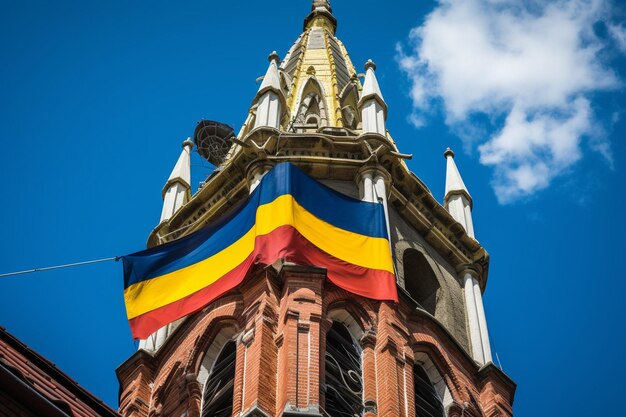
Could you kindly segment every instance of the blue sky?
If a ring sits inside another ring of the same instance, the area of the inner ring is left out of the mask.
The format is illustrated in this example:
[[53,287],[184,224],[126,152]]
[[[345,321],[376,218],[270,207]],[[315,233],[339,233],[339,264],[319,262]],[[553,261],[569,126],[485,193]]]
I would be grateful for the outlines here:
[[[625,10],[621,5],[598,1],[561,1],[557,9],[540,0],[515,6],[508,1],[445,2],[370,1],[332,3],[339,25],[338,32],[359,71],[369,57],[376,61],[378,79],[389,108],[388,128],[402,151],[415,155],[409,166],[442,201],[445,176],[444,149],[450,145],[473,199],[476,236],[492,255],[485,304],[492,342],[506,372],[519,384],[514,407],[517,416],[588,416],[604,414],[624,387],[618,376],[626,372],[624,311],[623,248],[624,163],[626,51]],[[159,220],[162,188],[180,152],[180,145],[202,118],[224,121],[239,129],[258,86],[254,80],[265,73],[268,53],[275,49],[282,57],[299,34],[310,2],[281,0],[272,2],[48,2],[3,2],[0,18],[0,163],[5,192],[0,209],[1,246],[0,272],[120,255],[142,249],[150,232]],[[118,388],[114,369],[135,351],[123,307],[121,264],[110,263],[0,279],[0,324],[57,365],[115,408]],[[211,171],[196,154],[191,162],[194,187]]]

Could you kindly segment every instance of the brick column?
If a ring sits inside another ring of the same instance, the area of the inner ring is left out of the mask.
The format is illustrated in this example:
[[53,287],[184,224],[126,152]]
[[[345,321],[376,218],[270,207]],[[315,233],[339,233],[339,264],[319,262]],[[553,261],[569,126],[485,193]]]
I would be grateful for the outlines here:
[[401,416],[408,417],[415,414],[415,410],[413,386],[413,358],[409,358],[404,350],[401,358],[398,358],[399,370],[399,390],[400,398]]
[[198,375],[194,373],[188,373],[185,377],[186,381],[186,385],[188,398],[187,405],[187,413],[188,417],[200,417],[200,410],[202,398],[202,388],[198,380]]
[[376,333],[371,330],[366,332],[361,339],[362,354],[363,392],[364,410],[363,417],[375,417],[377,414],[377,397],[376,364],[376,356],[375,352],[376,340]]
[[278,347],[278,366],[280,378],[277,391],[277,416],[319,416],[320,390],[320,335],[322,304],[322,289],[326,274],[326,269],[284,264],[279,273],[279,277],[283,282],[282,298],[280,303],[279,326],[276,343]]
[[399,368],[397,359],[398,355],[398,348],[393,338],[395,332],[390,324],[395,319],[394,311],[389,302],[381,302],[378,317],[378,332],[376,352],[376,361],[378,396],[378,416],[383,417],[397,417],[401,415],[401,408],[398,381],[398,374]]
[[138,350],[125,362],[116,371],[120,385],[120,397],[119,414],[125,417],[148,417],[151,396],[151,391],[150,387],[154,379],[153,357],[143,350]]
[[513,397],[515,392],[516,386],[514,382],[491,362],[480,369],[478,375],[480,382],[480,401],[485,417],[512,417],[513,413],[512,408]]
[[234,395],[239,401],[239,405],[235,404],[233,412],[239,411],[241,416],[264,416],[271,415],[276,406],[275,402],[276,382],[276,351],[274,340],[276,329],[276,310],[277,306],[275,277],[268,270],[264,270],[257,277],[251,278],[241,287],[241,291],[244,296],[244,309],[243,318],[245,326],[239,340],[238,357],[238,368],[243,368],[236,374],[242,374],[240,391],[242,396]]
[[239,415],[242,411],[242,406],[244,383],[245,356],[247,348],[239,339],[236,348],[236,356],[235,371],[233,393],[233,415]]
[[405,365],[406,379],[405,383],[407,408],[408,410],[408,416],[415,416],[416,414],[415,398],[414,385],[415,382],[413,376],[413,366],[415,363],[415,359],[414,354],[410,349],[405,355]]

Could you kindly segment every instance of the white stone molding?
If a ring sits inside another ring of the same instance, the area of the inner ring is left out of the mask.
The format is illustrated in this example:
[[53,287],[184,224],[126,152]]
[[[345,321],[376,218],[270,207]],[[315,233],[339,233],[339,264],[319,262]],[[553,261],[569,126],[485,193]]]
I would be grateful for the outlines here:
[[486,362],[483,353],[482,338],[480,331],[480,326],[474,292],[474,279],[470,273],[466,272],[463,278],[464,280],[464,292],[469,334],[472,351],[472,355],[473,359],[482,365]]

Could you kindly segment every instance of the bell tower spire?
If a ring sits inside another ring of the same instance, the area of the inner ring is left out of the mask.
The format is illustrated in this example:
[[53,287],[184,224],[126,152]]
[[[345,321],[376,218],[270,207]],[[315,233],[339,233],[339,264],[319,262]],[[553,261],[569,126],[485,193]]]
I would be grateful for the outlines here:
[[[346,48],[336,34],[337,22],[328,0],[313,0],[304,20],[304,29],[281,59],[273,52],[250,78],[263,75],[238,135],[222,122],[200,120],[193,134],[199,155],[216,167],[190,198],[189,143],[166,184],[163,219],[149,237],[152,267],[127,268],[127,272],[149,277],[133,283],[124,296],[133,297],[145,289],[152,297],[136,308],[132,326],[162,327],[140,343],[138,351],[116,370],[120,384],[120,415],[124,417],[169,416],[311,417],[332,416],[511,416],[515,383],[492,363],[489,335],[482,298],[489,271],[489,254],[473,236],[472,201],[449,149],[446,153],[447,175],[444,207],[404,161],[412,156],[401,152],[387,127],[388,109],[373,61],[366,62],[364,78],[356,71]],[[398,292],[397,300],[369,298],[386,285]],[[261,256],[267,250],[275,252],[279,258]],[[287,170],[300,170],[298,176],[287,175]],[[360,246],[350,249],[341,239]],[[345,273],[333,274],[333,268],[342,268]],[[162,326],[175,316],[181,320]]]

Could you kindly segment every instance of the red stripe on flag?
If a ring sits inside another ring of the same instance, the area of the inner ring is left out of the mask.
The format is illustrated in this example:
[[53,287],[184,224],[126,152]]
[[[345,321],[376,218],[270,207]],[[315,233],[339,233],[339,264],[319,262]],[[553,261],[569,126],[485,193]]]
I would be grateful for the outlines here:
[[210,285],[184,298],[129,320],[132,335],[136,339],[144,339],[163,326],[185,316],[201,309],[222,295],[239,285],[254,264],[271,264],[280,259],[302,265],[326,267],[329,280],[339,287],[358,295],[373,299],[398,301],[396,283],[394,275],[387,271],[371,269],[351,264],[332,256],[318,248],[308,241],[293,226],[282,226],[268,234],[256,237],[254,252],[241,264]]

